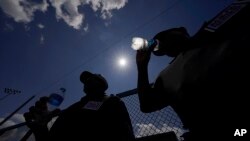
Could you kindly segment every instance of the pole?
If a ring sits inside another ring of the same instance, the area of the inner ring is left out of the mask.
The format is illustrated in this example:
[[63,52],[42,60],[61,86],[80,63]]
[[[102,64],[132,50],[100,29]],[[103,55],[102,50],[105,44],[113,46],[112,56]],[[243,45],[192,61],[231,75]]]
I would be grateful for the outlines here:
[[1,120],[0,126],[3,124],[9,119],[17,112],[23,107],[36,96],[34,95],[31,97],[25,102],[20,106],[13,112],[2,121]]
[[[0,129],[0,136],[5,132],[13,129],[21,127],[27,125],[27,122],[24,122],[14,125],[3,128]],[[65,110],[63,110],[60,112],[55,114],[53,117],[55,117],[59,115],[61,114],[59,113],[61,113]],[[34,122],[36,121],[34,121],[29,124],[32,124]]]
[[29,129],[20,141],[25,141],[29,138],[32,133],[32,131],[33,130]]
[[10,130],[23,126],[27,125],[27,123],[25,122],[11,126],[0,129],[0,136],[5,132],[9,130]]

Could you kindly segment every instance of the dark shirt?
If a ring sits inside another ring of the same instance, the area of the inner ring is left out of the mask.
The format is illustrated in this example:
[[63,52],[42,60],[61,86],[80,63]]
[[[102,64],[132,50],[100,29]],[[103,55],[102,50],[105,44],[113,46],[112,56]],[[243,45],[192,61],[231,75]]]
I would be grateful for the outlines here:
[[50,139],[54,141],[57,140],[85,140],[83,141],[92,140],[90,141],[97,140],[102,140],[113,141],[117,140],[122,141],[130,141],[134,139],[133,131],[130,119],[125,105],[119,98],[115,96],[110,97],[102,98],[98,100],[92,100],[88,97],[84,97],[78,102],[74,104],[65,110],[58,118],[54,124],[50,131]]

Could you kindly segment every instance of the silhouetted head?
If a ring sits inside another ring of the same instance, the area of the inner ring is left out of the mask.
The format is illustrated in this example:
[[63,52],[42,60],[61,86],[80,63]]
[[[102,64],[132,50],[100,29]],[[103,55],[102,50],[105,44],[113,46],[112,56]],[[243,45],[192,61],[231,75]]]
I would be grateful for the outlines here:
[[190,37],[187,31],[184,27],[179,27],[181,28],[175,28],[169,29],[158,33],[154,36],[154,40],[155,39],[159,40],[159,50],[157,51],[152,52],[157,56],[167,55],[171,57],[175,57],[187,47],[187,42]]
[[94,74],[88,71],[83,71],[80,76],[80,80],[84,85],[84,93],[85,91],[86,95],[97,96],[104,95],[106,90],[108,89],[108,84],[105,78],[99,74]]

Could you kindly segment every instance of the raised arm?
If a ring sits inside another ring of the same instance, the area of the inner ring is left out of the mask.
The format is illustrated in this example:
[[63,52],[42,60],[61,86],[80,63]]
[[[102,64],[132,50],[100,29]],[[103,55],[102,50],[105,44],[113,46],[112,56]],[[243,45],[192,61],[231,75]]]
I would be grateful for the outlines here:
[[147,107],[149,106],[150,93],[151,89],[149,82],[148,75],[148,64],[150,59],[151,53],[149,50],[138,50],[136,55],[136,59],[138,74],[138,78],[137,85],[139,100],[140,104],[140,108],[142,112],[150,112]]
[[138,50],[136,56],[136,60],[138,72],[138,81],[137,85],[138,93],[139,98],[140,106],[141,111],[146,113],[153,112],[162,108],[168,105],[169,104],[165,101],[168,100],[164,98],[164,95],[160,88],[162,84],[161,81],[161,79],[157,79],[155,85],[157,86],[153,88],[150,85],[148,75],[148,64],[150,59],[151,53],[149,50]]

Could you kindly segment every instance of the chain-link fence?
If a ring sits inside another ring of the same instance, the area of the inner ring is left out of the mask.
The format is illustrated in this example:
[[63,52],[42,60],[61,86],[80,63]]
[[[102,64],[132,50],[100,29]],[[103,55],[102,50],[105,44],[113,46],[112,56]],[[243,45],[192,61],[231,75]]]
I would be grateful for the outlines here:
[[186,131],[181,127],[183,126],[181,121],[177,115],[171,107],[169,106],[160,110],[154,112],[148,113],[144,113],[140,111],[139,99],[137,94],[136,89],[128,91],[116,95],[118,96],[123,100],[129,112],[130,117],[132,122],[134,133],[136,137],[137,138],[164,133],[172,131],[174,131],[178,139],[181,140],[181,135]]

